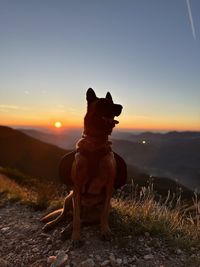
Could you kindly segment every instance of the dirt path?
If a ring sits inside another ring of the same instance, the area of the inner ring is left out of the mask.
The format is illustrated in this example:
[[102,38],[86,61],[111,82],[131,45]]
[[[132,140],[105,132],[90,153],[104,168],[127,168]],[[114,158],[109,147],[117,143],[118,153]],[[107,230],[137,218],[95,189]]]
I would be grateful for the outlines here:
[[200,260],[198,261],[198,251],[192,251],[188,252],[175,248],[169,248],[160,238],[151,238],[148,233],[138,237],[128,236],[122,236],[114,237],[111,242],[104,242],[99,239],[99,230],[97,226],[84,227],[82,231],[82,237],[84,244],[81,248],[73,249],[69,240],[63,242],[60,238],[60,233],[64,226],[60,226],[49,234],[41,233],[42,225],[38,220],[45,212],[36,212],[18,203],[14,204],[7,204],[0,208],[0,267],[8,266],[19,267],[27,266],[38,267],[50,266],[51,264],[47,262],[49,257],[57,255],[60,251],[64,251],[68,256],[68,262],[63,266],[75,266],[73,267],[84,266],[86,267],[111,266],[143,267],[148,266],[164,267],[181,266],[200,266]]

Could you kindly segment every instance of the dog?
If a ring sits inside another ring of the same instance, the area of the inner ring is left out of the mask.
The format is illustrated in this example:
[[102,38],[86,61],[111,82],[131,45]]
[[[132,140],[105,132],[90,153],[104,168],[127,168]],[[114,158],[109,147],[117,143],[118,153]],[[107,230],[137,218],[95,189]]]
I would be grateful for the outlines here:
[[76,150],[65,156],[61,161],[59,170],[61,179],[67,186],[69,190],[69,194],[65,199],[63,209],[58,210],[42,218],[41,221],[46,223],[44,230],[49,230],[69,214],[72,212],[72,223],[64,230],[63,234],[68,236],[68,232],[72,231],[71,238],[74,244],[78,244],[80,240],[80,235],[81,221],[92,222],[96,222],[100,221],[100,225],[101,235],[103,239],[110,240],[111,232],[108,221],[111,203],[110,202],[114,188],[118,188],[126,183],[126,165],[122,158],[111,150],[111,143],[108,138],[116,124],[120,123],[114,119],[122,113],[122,106],[119,104],[114,104],[110,93],[108,92],[105,98],[98,98],[92,88],[89,88],[86,93],[87,107],[87,112],[84,118],[84,130],[82,138],[76,143]]

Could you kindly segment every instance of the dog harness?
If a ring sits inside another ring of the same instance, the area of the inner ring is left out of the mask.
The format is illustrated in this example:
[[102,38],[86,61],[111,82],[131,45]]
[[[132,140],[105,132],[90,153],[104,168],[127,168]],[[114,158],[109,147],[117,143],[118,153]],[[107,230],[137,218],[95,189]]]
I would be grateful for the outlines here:
[[91,178],[96,176],[97,172],[98,174],[99,164],[102,158],[106,156],[106,155],[112,151],[111,147],[109,146],[104,146],[106,147],[102,147],[96,150],[92,151],[87,150],[82,147],[77,148],[76,152],[77,151],[78,152],[86,158],[88,163],[88,174]]

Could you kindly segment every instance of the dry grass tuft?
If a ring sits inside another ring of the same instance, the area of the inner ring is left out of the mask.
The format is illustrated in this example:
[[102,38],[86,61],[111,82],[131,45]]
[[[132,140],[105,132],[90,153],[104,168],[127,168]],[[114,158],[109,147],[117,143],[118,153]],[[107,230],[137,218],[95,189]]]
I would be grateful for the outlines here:
[[132,198],[132,196],[129,200],[113,199],[112,203],[116,224],[119,229],[128,233],[139,234],[146,232],[148,232],[153,235],[164,236],[169,241],[176,245],[183,247],[200,246],[200,202],[195,193],[194,196],[193,203],[185,208],[181,203],[181,197],[178,197],[175,202],[174,198],[170,196],[170,192],[165,200],[156,201],[154,195],[153,186],[149,186],[148,188],[142,188],[138,197]]
[[1,205],[5,204],[7,201],[12,202],[20,201],[23,204],[27,205],[32,208],[36,210],[46,209],[47,207],[52,206],[60,205],[61,198],[63,203],[63,198],[60,197],[56,187],[52,182],[47,184],[40,182],[36,183],[34,179],[30,180],[24,182],[25,177],[22,173],[22,178],[16,170],[13,171],[9,169],[9,170],[4,169],[4,173],[9,173],[11,178],[8,178],[5,174],[0,174],[0,195]]

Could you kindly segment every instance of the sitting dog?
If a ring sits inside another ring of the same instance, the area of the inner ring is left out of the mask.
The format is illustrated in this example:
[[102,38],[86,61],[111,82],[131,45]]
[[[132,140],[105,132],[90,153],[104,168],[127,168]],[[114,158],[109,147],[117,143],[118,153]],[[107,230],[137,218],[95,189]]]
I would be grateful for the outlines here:
[[111,146],[111,142],[107,139],[118,122],[114,117],[120,115],[122,110],[122,106],[118,104],[114,104],[110,93],[108,92],[105,98],[98,98],[93,90],[89,88],[86,93],[87,105],[87,112],[84,119],[84,130],[83,137],[77,142],[76,151],[70,153],[63,158],[60,165],[60,174],[61,180],[68,186],[69,193],[65,200],[63,209],[58,210],[42,218],[42,222],[47,222],[43,229],[48,230],[55,226],[59,222],[71,211],[73,216],[72,222],[67,229],[72,228],[72,239],[75,244],[80,241],[80,231],[81,221],[94,222],[100,221],[101,234],[104,239],[109,239],[111,232],[108,221],[111,197],[114,188],[118,188],[126,183],[126,165],[121,157],[112,151]]

